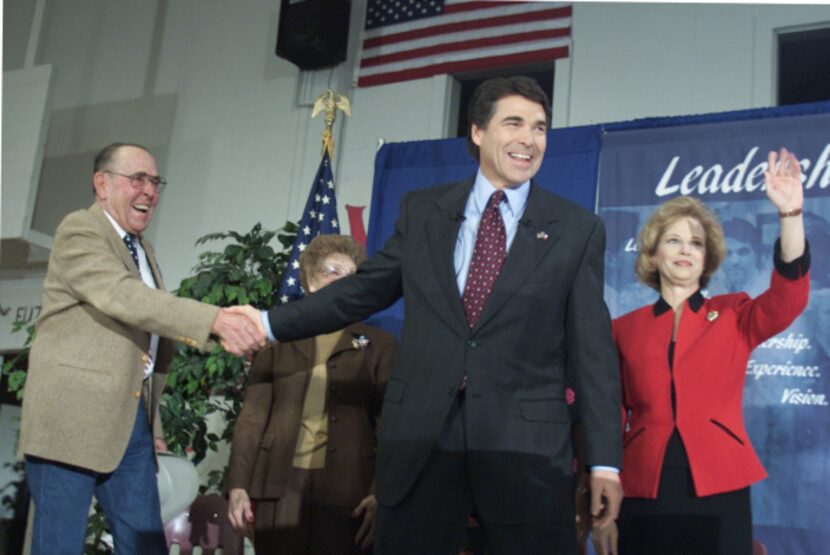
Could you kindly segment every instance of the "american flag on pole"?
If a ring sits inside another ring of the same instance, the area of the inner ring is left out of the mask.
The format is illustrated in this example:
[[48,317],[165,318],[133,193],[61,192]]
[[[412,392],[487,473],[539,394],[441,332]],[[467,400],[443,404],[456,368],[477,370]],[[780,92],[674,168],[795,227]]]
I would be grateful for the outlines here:
[[278,294],[278,300],[280,304],[301,298],[305,294],[300,283],[299,266],[299,257],[311,240],[320,234],[339,234],[339,224],[337,220],[337,209],[335,196],[334,181],[329,154],[325,151],[316,175],[298,227],[297,236],[291,252]]
[[370,86],[428,77],[439,74],[463,72],[550,61],[569,56],[572,8],[570,4],[546,2],[481,1],[461,0],[368,0],[357,86]]

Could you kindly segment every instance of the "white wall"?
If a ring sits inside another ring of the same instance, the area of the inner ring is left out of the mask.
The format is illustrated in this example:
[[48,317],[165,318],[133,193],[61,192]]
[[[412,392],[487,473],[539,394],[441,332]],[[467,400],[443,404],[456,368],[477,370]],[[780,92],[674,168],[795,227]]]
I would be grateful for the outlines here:
[[[156,245],[168,287],[174,287],[189,273],[201,248],[192,246],[201,234],[227,229],[248,230],[258,220],[271,228],[298,218],[318,162],[322,119],[309,120],[310,106],[298,104],[299,69],[274,55],[279,4],[276,0],[162,0],[124,3],[101,0],[67,0],[47,3],[36,62],[53,64],[52,118],[43,176],[61,191],[74,186],[74,203],[63,199],[38,221],[54,221],[62,212],[89,204],[89,160],[95,149],[112,140],[138,140],[153,148],[169,183],[149,233]],[[573,125],[653,116],[713,112],[773,104],[774,28],[830,21],[828,6],[656,4],[575,3],[573,22],[574,47],[571,60],[559,63],[554,108],[556,125]],[[317,72],[312,84],[331,82],[352,100],[353,118],[336,126],[335,170],[342,221],[346,204],[369,205],[377,140],[398,141],[447,137],[447,114],[452,113],[453,80],[445,76],[365,89],[353,89],[341,76],[350,76],[358,48],[353,35],[347,65],[335,73]],[[30,24],[26,9],[7,9],[4,28]],[[353,1],[355,29],[365,1]],[[72,182],[54,185],[57,175]],[[12,50],[6,60],[23,59]],[[29,0],[6,0],[12,5]]]
[[575,3],[573,18],[573,47],[569,104],[560,106],[554,101],[554,111],[561,109],[567,112],[567,126],[626,120],[652,116],[672,116],[743,109],[775,105],[775,29],[820,23],[830,24],[830,6],[697,4],[600,3]]

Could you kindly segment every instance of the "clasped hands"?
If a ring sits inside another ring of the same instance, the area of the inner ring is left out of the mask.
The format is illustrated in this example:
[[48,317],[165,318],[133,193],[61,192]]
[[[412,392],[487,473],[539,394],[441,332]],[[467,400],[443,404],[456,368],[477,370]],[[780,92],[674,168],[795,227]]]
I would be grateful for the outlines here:
[[217,315],[211,328],[211,332],[219,337],[224,349],[235,356],[250,358],[254,353],[267,345],[267,335],[261,317],[261,312],[250,305],[241,305],[232,307],[222,308]]

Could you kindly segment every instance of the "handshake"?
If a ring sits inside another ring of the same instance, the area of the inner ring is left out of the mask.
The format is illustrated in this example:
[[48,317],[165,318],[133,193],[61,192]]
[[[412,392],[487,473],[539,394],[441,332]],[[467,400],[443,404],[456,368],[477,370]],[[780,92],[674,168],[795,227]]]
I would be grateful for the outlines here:
[[255,352],[265,347],[268,339],[262,320],[261,312],[250,305],[241,305],[232,307],[222,308],[217,315],[211,328],[211,332],[219,337],[224,349],[235,356],[251,357]]

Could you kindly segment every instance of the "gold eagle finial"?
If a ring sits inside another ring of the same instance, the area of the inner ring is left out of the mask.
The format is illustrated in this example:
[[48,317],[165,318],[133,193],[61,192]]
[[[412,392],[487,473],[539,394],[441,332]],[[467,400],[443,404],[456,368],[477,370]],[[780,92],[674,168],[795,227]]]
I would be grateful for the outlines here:
[[337,109],[343,112],[348,116],[351,116],[351,111],[349,99],[345,95],[339,94],[330,89],[326,89],[315,101],[312,111],[311,117],[313,118],[323,111],[325,112],[324,120],[325,124],[325,128],[322,141],[323,145],[323,153],[328,152],[330,158],[333,157],[334,142],[332,136],[332,130],[336,116]]

